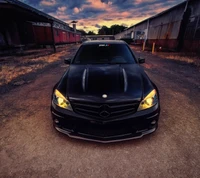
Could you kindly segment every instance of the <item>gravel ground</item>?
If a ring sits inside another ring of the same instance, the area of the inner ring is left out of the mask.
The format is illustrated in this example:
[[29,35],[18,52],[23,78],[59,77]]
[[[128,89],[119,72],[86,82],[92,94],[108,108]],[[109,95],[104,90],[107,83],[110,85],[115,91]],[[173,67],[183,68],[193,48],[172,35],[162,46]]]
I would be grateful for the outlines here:
[[200,107],[200,73],[199,68],[183,62],[164,59],[146,52],[142,52],[135,50],[136,56],[144,56],[147,62],[143,65],[145,70],[158,87],[160,91],[161,103],[161,111],[159,127],[155,133],[136,140],[109,144],[102,144],[72,139],[54,130],[52,123],[50,112],[50,97],[53,85],[58,81],[66,69],[67,65],[64,65],[62,60],[57,61],[54,66],[49,67],[34,73],[30,83],[25,83],[20,86],[14,86],[5,91],[0,97],[0,177],[5,178],[9,177],[46,178],[66,177],[95,178],[115,177],[134,178],[158,178],[162,177],[169,178],[199,178],[200,176]]

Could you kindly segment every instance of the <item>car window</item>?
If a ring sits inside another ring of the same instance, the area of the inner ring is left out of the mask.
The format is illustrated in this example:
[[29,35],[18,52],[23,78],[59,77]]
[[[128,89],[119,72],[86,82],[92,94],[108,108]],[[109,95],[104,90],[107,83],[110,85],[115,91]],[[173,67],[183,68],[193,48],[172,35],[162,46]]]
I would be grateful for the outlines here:
[[130,50],[126,44],[93,44],[89,45],[85,45],[81,46],[73,62],[75,64],[131,64],[136,63],[133,55]]

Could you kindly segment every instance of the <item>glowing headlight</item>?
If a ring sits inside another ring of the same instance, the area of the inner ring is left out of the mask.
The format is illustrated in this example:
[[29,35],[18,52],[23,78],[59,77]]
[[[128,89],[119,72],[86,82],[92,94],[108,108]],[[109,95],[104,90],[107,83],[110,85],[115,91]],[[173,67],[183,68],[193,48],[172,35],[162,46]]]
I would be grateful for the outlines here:
[[65,109],[72,110],[72,108],[69,101],[56,89],[54,92],[53,97],[53,102],[60,107]]
[[157,104],[158,100],[157,94],[155,89],[151,91],[141,102],[138,108],[138,111],[144,110],[152,107]]

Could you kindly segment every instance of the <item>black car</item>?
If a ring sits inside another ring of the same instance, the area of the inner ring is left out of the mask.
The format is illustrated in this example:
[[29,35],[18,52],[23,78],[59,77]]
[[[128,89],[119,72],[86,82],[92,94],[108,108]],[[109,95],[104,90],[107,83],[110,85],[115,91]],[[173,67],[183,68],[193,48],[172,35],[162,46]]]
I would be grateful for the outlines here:
[[136,59],[132,51],[126,43],[122,41],[112,40],[108,41],[102,40],[100,41],[91,41],[85,42],[81,45],[73,59],[66,59],[65,61],[69,66],[59,82],[54,87],[52,95],[52,100],[51,111],[54,125],[57,130],[71,137],[101,142],[111,142],[139,138],[145,135],[153,132],[157,129],[160,110],[159,97],[158,89],[155,85],[149,78],[142,68],[138,63],[144,63],[145,59]]

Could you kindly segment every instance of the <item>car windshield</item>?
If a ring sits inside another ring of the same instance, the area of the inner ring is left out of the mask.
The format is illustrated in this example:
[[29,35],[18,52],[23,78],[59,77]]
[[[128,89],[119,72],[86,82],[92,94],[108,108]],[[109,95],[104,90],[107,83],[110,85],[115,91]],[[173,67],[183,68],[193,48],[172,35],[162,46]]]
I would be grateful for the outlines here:
[[132,64],[136,63],[133,55],[130,50],[126,44],[87,44],[89,45],[85,45],[81,46],[73,62],[75,64]]

